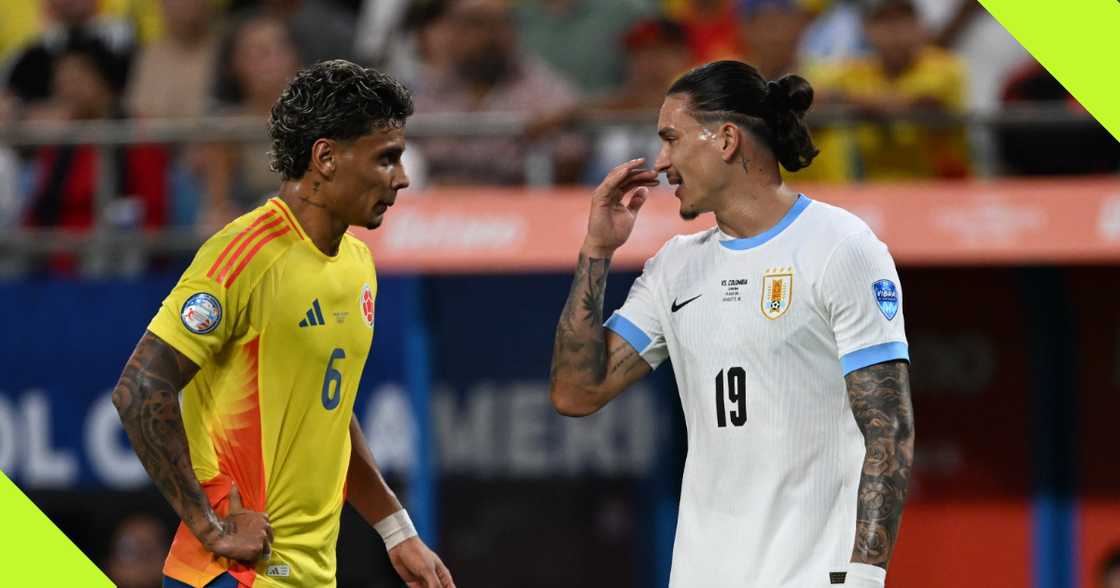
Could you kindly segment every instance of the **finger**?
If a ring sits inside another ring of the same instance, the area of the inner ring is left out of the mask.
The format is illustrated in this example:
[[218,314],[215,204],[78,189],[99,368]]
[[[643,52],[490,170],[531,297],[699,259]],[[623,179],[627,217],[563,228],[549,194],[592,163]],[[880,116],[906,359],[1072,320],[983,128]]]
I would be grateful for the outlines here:
[[610,171],[602,183],[604,187],[612,188],[621,184],[630,173],[644,162],[644,158],[637,158],[623,163],[617,166]]
[[270,524],[266,523],[264,527],[266,534],[267,540],[270,545],[274,540],[274,531]]
[[239,491],[236,483],[233,483],[229,495],[229,502],[230,506],[229,511],[231,513],[243,510],[243,507]]
[[455,583],[448,568],[444,565],[442,561],[437,560],[436,565],[436,570],[440,580],[442,583],[444,588],[455,588]]
[[627,204],[627,208],[634,214],[636,215],[647,199],[648,188],[644,187],[639,187],[630,198]]
[[625,183],[619,187],[618,192],[620,196],[616,201],[621,201],[621,196],[631,192],[634,189],[640,187],[655,187],[659,185],[659,181],[655,179],[649,180],[637,180]]
[[429,568],[423,575],[423,585],[427,588],[442,588],[441,582],[433,569]]

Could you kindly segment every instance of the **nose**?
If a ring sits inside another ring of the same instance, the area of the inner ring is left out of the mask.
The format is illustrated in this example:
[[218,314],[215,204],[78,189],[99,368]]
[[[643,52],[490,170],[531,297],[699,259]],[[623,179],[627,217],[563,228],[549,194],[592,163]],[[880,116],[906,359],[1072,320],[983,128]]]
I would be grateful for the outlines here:
[[667,173],[671,165],[668,153],[668,145],[663,143],[654,162],[654,170],[659,173]]
[[403,160],[397,167],[397,172],[394,177],[392,183],[392,188],[395,190],[401,190],[407,188],[411,183],[404,165]]

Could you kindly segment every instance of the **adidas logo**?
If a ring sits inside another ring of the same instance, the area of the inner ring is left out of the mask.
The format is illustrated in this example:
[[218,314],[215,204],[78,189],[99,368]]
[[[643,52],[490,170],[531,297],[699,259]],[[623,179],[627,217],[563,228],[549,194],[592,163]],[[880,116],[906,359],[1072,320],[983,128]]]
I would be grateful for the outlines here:
[[306,317],[298,323],[300,328],[315,326],[325,325],[325,321],[323,315],[318,299],[315,299],[311,308],[307,310]]

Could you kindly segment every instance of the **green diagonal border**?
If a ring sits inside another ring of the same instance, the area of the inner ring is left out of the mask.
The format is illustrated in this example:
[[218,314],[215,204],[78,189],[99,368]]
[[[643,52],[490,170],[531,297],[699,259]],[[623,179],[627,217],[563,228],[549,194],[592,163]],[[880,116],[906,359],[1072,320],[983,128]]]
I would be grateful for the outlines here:
[[982,5],[1115,137],[1120,138],[1120,82],[1116,72],[1120,70],[1117,60],[1120,56],[1120,0],[979,0]]
[[0,516],[3,520],[0,533],[0,584],[7,586],[40,586],[107,587],[112,588],[113,584],[30,500],[16,485],[0,471]]

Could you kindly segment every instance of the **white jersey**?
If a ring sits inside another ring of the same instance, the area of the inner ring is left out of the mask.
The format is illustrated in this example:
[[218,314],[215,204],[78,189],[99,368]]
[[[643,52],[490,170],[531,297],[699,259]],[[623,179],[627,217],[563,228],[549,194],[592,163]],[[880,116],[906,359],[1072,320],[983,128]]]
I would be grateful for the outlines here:
[[646,265],[623,306],[605,324],[628,341],[653,368],[671,357],[687,427],[688,451],[683,480],[670,583],[673,588],[801,588],[839,584],[850,561],[855,536],[857,493],[864,455],[863,438],[850,409],[844,375],[875,363],[908,357],[897,272],[889,252],[865,223],[845,210],[801,196],[777,226],[754,238],[732,239],[716,228],[671,240]]

